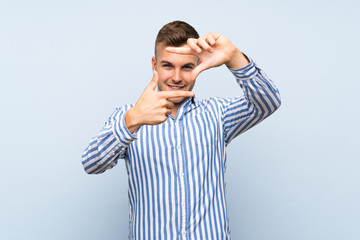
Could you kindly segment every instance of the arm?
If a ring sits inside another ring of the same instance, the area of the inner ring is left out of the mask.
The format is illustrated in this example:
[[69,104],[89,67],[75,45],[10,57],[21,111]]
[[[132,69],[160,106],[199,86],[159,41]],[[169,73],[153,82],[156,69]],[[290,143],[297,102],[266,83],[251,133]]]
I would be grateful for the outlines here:
[[219,100],[221,104],[224,127],[225,140],[227,144],[235,137],[258,123],[274,112],[280,105],[280,96],[278,90],[268,77],[253,62],[248,60],[243,53],[234,46],[228,38],[212,32],[198,39],[189,39],[186,46],[178,48],[172,47],[165,48],[167,51],[180,54],[193,54],[198,56],[200,60],[200,64],[192,71],[193,78],[197,77],[199,73],[207,69],[219,66],[225,64],[235,76],[239,85],[244,91],[245,97],[241,97],[232,99],[225,99]]
[[158,77],[156,71],[154,71],[154,76],[150,83],[145,89],[143,93],[135,105],[133,106],[128,105],[116,110],[109,119],[104,128],[91,141],[89,145],[85,150],[82,156],[82,163],[86,172],[90,174],[94,174],[101,173],[115,166],[118,158],[125,158],[127,147],[137,138],[135,133],[142,125],[155,125],[166,121],[167,115],[171,114],[171,109],[174,104],[167,100],[174,97],[192,97],[194,93],[187,91],[179,91],[171,92],[167,91],[157,92],[155,91],[158,81]]
[[85,170],[87,174],[96,174],[101,173],[115,166],[118,158],[124,158],[126,150],[132,141],[136,139],[136,135],[130,133],[128,129],[125,124],[125,114],[130,107],[131,106],[125,106],[121,108],[116,110],[105,124],[104,128],[95,136],[93,137],[88,146],[84,151],[82,158],[82,163]]
[[235,98],[227,98],[221,100],[222,112],[222,118],[224,126],[224,132],[226,144],[230,143],[230,141],[240,134],[254,126],[269,116],[280,107],[281,101],[279,91],[273,83],[253,61],[250,61],[250,63],[244,67],[239,69],[228,68],[234,75],[238,83],[244,92],[244,96]]

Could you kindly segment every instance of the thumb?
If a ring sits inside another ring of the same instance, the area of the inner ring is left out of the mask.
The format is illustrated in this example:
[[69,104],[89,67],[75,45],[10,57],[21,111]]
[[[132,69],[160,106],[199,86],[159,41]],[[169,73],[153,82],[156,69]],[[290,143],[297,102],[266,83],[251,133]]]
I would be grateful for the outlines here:
[[207,64],[203,63],[201,63],[196,67],[194,68],[191,74],[192,81],[193,80],[195,80],[200,73],[205,70],[209,68],[208,67]]
[[148,86],[151,90],[155,91],[156,88],[158,84],[158,74],[156,70],[153,70],[153,77]]

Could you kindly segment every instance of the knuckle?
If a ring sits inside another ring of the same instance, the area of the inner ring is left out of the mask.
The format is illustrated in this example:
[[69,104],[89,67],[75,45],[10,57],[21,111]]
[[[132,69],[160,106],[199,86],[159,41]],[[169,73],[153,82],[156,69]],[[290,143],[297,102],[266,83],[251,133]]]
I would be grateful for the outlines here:
[[161,105],[164,106],[166,106],[168,102],[166,99],[162,99],[161,101]]
[[163,92],[157,92],[158,100],[157,98],[158,102],[158,103],[162,101],[165,97],[165,96]]
[[162,116],[167,114],[168,110],[165,108],[163,108],[161,112],[161,114]]
[[190,38],[187,40],[187,43],[191,46],[196,46],[196,45],[198,41],[198,39]]

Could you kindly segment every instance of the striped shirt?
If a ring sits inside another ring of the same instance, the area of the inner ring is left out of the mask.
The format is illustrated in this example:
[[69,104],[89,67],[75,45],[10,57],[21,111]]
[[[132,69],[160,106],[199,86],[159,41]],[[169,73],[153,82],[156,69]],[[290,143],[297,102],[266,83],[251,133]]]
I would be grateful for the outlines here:
[[125,159],[128,177],[129,219],[129,239],[230,239],[230,231],[227,213],[225,189],[226,152],[225,148],[234,138],[260,122],[275,111],[280,105],[280,96],[276,87],[273,83],[254,62],[250,61],[248,65],[240,69],[230,69],[244,93],[243,96],[232,98],[215,98],[199,101],[192,97],[182,103],[175,118],[171,114],[164,123],[157,125],[143,125],[135,134],[130,133],[125,124],[125,113],[134,105],[126,105],[115,110],[98,135],[93,138],[83,154],[82,161],[85,171],[90,174],[97,174],[113,167],[117,164],[119,158]]

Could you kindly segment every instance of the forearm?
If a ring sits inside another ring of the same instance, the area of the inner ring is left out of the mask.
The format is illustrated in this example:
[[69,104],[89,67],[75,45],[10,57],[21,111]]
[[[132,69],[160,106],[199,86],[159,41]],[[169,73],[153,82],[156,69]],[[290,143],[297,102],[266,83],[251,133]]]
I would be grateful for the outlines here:
[[257,124],[273,113],[281,104],[279,92],[271,80],[256,66],[254,62],[250,60],[250,63],[244,67],[239,69],[230,69],[236,78],[237,82],[244,92],[244,96],[233,98],[223,99],[223,117],[225,140],[227,144],[234,138]]
[[98,174],[103,172],[106,170],[111,168],[117,164],[117,159],[124,149],[118,143],[117,145],[115,137],[112,133],[112,130],[104,128],[99,134],[92,138],[92,139],[88,146],[85,150],[82,156],[82,163],[85,171],[89,174]]
[[279,92],[276,86],[256,64],[251,60],[250,63],[244,67],[240,69],[230,69],[236,78],[236,80],[242,89],[243,91],[249,107],[253,107],[255,112],[264,116],[264,118],[272,113],[279,108],[281,104],[281,100]]
[[84,168],[87,173],[92,174],[96,174],[101,173],[113,167],[117,164],[117,159],[125,157],[126,150],[129,145],[135,138],[128,130],[125,125],[125,113],[124,109],[120,109],[115,111],[109,119],[104,128],[94,137],[92,139],[88,146],[85,150],[82,156],[82,163]]

